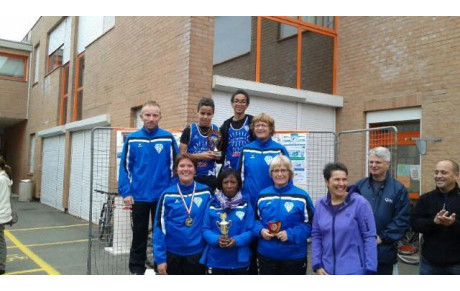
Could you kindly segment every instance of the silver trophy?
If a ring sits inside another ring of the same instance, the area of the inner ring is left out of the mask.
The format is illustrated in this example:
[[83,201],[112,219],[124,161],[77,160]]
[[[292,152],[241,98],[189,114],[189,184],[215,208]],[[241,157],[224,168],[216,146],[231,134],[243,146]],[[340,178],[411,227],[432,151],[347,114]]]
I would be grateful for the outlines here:
[[216,225],[217,225],[221,233],[224,237],[228,237],[228,235],[232,222],[231,220],[227,221],[226,219],[227,217],[226,213],[221,213],[220,217],[221,219],[221,221],[216,221]]
[[210,131],[207,137],[208,148],[211,150],[216,158],[216,159],[220,159],[222,156],[222,152],[218,150],[218,147],[221,141],[221,134],[219,131],[215,130],[210,130]]

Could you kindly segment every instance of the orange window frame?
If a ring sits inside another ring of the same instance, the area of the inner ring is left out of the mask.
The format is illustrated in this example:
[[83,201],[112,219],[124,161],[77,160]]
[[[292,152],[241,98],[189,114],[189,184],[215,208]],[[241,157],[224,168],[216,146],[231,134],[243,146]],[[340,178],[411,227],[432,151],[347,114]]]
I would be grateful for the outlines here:
[[[69,63],[67,63],[63,66],[62,70],[62,74],[61,93],[60,112],[59,117],[60,115],[60,120],[59,124],[63,126],[66,122],[66,115],[67,117],[66,110],[67,106],[64,106],[68,103],[69,89],[68,82],[69,82],[68,78],[69,72]],[[67,91],[66,89],[67,86]]]
[[59,50],[63,49],[63,45],[60,46],[60,47],[56,49],[53,53],[48,56],[47,65],[47,74],[51,73],[53,71],[61,66],[62,66],[62,60],[63,59],[59,60],[59,55],[57,54]]
[[0,74],[0,79],[12,80],[17,81],[23,81],[23,82],[27,81],[28,71],[28,56],[26,56],[14,54],[2,52],[0,52],[0,56],[4,56],[10,58],[19,59],[24,61],[24,73],[22,77],[17,77],[5,75]]
[[81,102],[81,100],[79,100],[79,93],[84,90],[83,89],[83,79],[82,81],[82,85],[80,86],[79,87],[80,82],[81,68],[81,61],[83,57],[84,59],[85,53],[84,51],[77,56],[76,66],[75,83],[74,97],[73,112],[73,121],[77,121],[78,119],[78,110],[79,102]]
[[334,29],[327,28],[304,21],[301,16],[294,18],[286,16],[257,16],[256,49],[256,56],[255,81],[260,83],[260,66],[261,50],[262,18],[296,27],[298,30],[297,37],[297,63],[296,86],[297,89],[301,89],[301,67],[302,69],[301,59],[302,47],[301,49],[302,39],[302,33],[304,30],[328,36],[333,38],[333,63],[332,82],[333,94],[336,94],[336,82],[338,54],[337,28],[338,24],[338,17],[334,15]]

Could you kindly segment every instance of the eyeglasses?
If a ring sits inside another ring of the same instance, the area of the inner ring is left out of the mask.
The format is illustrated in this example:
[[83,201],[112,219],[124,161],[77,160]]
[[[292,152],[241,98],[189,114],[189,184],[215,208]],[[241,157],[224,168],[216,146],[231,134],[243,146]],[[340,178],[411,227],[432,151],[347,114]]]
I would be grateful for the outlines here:
[[233,103],[236,104],[246,105],[247,103],[247,101],[243,100],[234,100]]
[[271,173],[277,174],[282,173],[280,174],[285,174],[289,172],[287,169],[275,169],[271,171],[273,172]]

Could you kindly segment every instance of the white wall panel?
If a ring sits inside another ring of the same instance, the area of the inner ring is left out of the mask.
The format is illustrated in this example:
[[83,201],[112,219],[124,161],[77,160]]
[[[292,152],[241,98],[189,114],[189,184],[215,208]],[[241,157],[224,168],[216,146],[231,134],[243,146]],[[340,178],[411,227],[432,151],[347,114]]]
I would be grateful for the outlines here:
[[65,135],[55,135],[57,136],[48,137],[43,139],[42,166],[41,193],[41,203],[45,204],[57,209],[64,211],[62,204],[63,200],[63,191],[64,169],[65,147]]

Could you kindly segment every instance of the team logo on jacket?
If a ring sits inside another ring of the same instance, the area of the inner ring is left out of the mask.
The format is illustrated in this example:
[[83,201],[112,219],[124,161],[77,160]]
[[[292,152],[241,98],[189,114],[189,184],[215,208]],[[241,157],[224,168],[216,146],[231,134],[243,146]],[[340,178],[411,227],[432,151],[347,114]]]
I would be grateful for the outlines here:
[[273,159],[273,157],[271,156],[266,156],[264,159],[268,166],[269,165],[270,165]]
[[293,202],[285,202],[284,206],[288,213],[292,210],[294,206]]
[[202,203],[202,198],[200,197],[195,197],[194,200],[195,205],[197,205],[198,209]]
[[163,144],[155,144],[155,148],[158,154],[163,150]]
[[238,211],[237,210],[236,215],[240,220],[241,221],[242,221],[245,215],[246,214],[242,211]]

